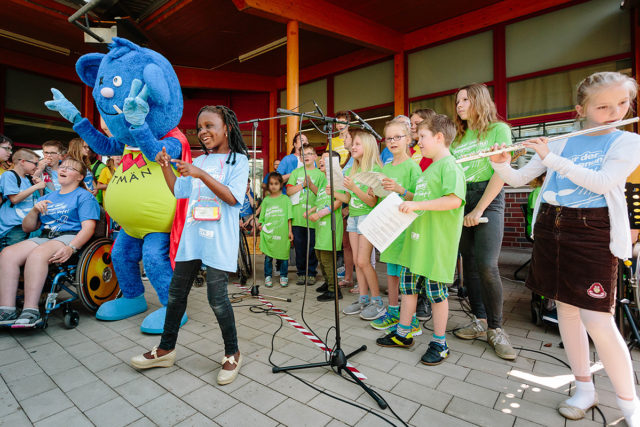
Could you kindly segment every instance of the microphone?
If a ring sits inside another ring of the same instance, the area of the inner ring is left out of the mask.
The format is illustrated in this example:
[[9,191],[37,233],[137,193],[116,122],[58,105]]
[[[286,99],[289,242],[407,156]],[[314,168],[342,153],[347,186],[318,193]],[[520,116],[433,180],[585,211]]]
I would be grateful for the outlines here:
[[325,117],[325,115],[323,111],[319,105],[317,104],[315,100],[312,100],[313,103],[316,109],[320,116]]
[[364,129],[368,131],[373,134],[374,137],[378,140],[382,140],[382,137],[365,121],[357,114],[354,111],[350,110],[350,112],[355,118],[355,119],[363,125]]

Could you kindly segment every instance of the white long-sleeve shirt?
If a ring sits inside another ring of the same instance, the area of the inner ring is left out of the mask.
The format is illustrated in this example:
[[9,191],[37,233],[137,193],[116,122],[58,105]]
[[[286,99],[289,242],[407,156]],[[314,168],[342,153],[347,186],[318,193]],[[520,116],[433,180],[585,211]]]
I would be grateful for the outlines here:
[[[627,205],[624,192],[625,183],[627,178],[640,164],[640,135],[628,132],[622,132],[618,138],[614,141],[604,157],[600,170],[593,170],[577,165],[570,160],[560,156],[568,139],[563,139],[549,143],[550,153],[542,160],[537,153],[523,169],[515,170],[511,168],[509,162],[499,163],[491,163],[495,171],[505,182],[514,187],[522,186],[544,173],[548,172],[541,190],[543,195],[552,173],[557,173],[569,179],[576,184],[598,194],[603,194],[608,207],[611,227],[610,236],[610,249],[613,255],[624,260],[632,256],[632,249]],[[539,197],[535,207],[532,222],[534,226],[542,197]]]

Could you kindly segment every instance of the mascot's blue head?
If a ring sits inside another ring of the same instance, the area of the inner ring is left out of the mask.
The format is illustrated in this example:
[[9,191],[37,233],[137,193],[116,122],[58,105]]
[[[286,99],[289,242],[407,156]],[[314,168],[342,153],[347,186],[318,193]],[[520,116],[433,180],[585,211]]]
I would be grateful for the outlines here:
[[76,71],[83,82],[93,88],[93,96],[99,112],[113,136],[121,142],[135,146],[135,142],[129,133],[130,125],[122,114],[123,102],[129,95],[133,79],[139,79],[147,86],[149,93],[147,100],[150,110],[145,122],[158,140],[178,125],[182,115],[183,101],[180,85],[176,74],[169,61],[157,52],[139,46],[124,38],[113,38],[113,42],[109,46],[109,54],[94,53],[83,55],[76,64]]

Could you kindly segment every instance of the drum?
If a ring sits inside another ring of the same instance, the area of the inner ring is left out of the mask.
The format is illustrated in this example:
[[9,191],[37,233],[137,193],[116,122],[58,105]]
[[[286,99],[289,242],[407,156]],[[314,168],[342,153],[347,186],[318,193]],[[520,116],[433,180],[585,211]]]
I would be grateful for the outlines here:
[[82,303],[86,308],[95,312],[103,303],[117,298],[120,294],[120,290],[113,266],[110,253],[113,241],[106,238],[100,238],[89,243],[81,252],[76,270],[76,282],[78,285],[78,294]]

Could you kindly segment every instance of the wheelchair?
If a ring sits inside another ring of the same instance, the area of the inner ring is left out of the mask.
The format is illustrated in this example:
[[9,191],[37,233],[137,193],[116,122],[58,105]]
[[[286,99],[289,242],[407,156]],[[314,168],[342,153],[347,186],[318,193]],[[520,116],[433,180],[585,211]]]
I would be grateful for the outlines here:
[[[102,209],[101,218],[91,239],[84,245],[82,249],[63,264],[51,264],[43,288],[44,307],[41,320],[35,327],[45,329],[48,325],[48,319],[52,312],[58,309],[62,309],[65,328],[74,329],[79,323],[79,312],[70,306],[72,302],[79,300],[86,309],[95,313],[102,304],[120,296],[120,290],[110,254],[114,240],[111,237],[113,233],[112,223]],[[60,291],[64,291],[67,295],[62,296]]]

